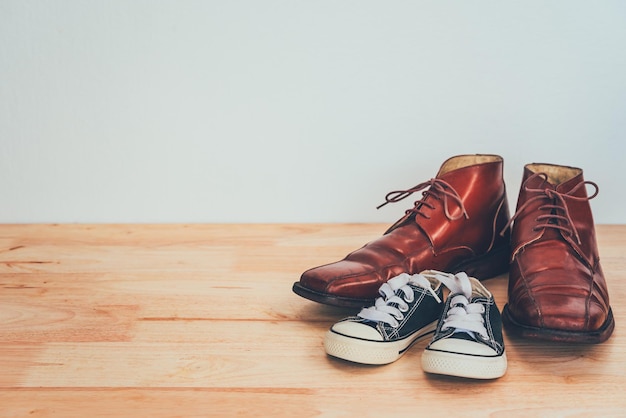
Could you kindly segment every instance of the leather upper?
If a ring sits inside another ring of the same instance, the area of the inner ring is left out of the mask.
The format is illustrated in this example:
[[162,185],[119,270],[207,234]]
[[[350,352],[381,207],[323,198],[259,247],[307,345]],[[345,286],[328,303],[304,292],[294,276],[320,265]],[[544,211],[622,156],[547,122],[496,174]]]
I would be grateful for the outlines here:
[[404,272],[414,274],[426,269],[452,271],[465,262],[475,260],[491,251],[504,249],[507,257],[509,236],[500,236],[499,232],[510,219],[503,176],[503,165],[501,157],[489,155],[465,155],[451,158],[444,163],[436,177],[413,188],[388,194],[385,203],[396,202],[424,188],[422,199],[416,201],[413,207],[382,236],[350,254],[340,261],[311,269],[303,273],[299,284],[317,292],[339,296],[358,298],[375,298],[381,284],[393,277]]
[[[511,235],[512,258],[509,279],[509,296],[508,309],[516,321],[527,326],[579,332],[598,330],[606,322],[610,310],[608,291],[599,260],[594,224],[589,201],[597,194],[597,187],[594,183],[584,181],[582,169],[548,164],[529,164],[525,168]],[[592,196],[587,196],[586,187],[590,183],[596,190]]]

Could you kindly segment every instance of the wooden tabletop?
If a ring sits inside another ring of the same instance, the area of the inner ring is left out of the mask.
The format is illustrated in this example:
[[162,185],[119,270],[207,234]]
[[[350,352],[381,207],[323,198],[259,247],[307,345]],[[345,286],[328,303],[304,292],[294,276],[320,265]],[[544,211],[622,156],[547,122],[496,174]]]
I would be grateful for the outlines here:
[[[504,337],[509,363],[507,374],[498,380],[482,381],[424,375],[419,360],[426,342],[416,345],[396,363],[384,366],[362,366],[327,357],[321,344],[328,326],[354,311],[319,305],[292,294],[291,287],[305,269],[336,260],[382,234],[387,224],[291,224],[263,225],[221,224],[217,225],[0,225],[0,417],[139,416],[143,417],[268,416],[418,416],[431,412],[434,416],[499,417],[568,416],[626,416],[626,335],[621,331],[626,324],[626,226],[597,225],[600,252],[617,325],[613,336],[603,344],[588,346],[543,343]],[[501,309],[506,301],[507,275],[485,281]]]

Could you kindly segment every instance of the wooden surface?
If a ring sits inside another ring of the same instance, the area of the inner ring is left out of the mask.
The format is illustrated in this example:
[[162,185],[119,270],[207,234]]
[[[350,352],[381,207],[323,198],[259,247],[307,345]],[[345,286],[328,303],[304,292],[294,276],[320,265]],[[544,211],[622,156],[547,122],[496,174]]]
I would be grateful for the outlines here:
[[[263,416],[421,416],[428,412],[435,416],[526,417],[537,416],[586,417],[626,416],[626,337],[622,330],[626,323],[626,226],[597,226],[600,250],[616,321],[616,331],[606,343],[592,346],[540,343],[506,337],[509,368],[505,377],[494,381],[477,381],[424,375],[419,362],[425,342],[415,346],[402,359],[388,366],[359,366],[327,357],[322,346],[323,334],[332,323],[354,311],[320,305],[292,294],[291,285],[305,269],[337,259],[381,234],[388,225],[365,224],[327,225],[0,225],[0,417],[140,416],[144,417]],[[506,301],[506,275],[485,282],[501,309]]]

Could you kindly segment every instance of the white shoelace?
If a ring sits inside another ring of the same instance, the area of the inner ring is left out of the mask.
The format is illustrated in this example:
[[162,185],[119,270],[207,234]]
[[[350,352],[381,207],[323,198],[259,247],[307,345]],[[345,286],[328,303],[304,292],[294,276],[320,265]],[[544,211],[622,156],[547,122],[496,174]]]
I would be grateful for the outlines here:
[[472,292],[472,285],[466,273],[460,272],[455,275],[447,274],[441,274],[438,278],[450,291],[452,295],[457,294],[451,299],[450,308],[442,326],[442,330],[453,328],[455,332],[465,332],[473,338],[475,337],[474,333],[480,334],[484,339],[488,338],[487,331],[484,324],[484,320],[482,315],[485,311],[484,305],[477,303],[470,303]]
[[[399,326],[399,321],[404,320],[404,313],[409,310],[408,303],[414,302],[414,290],[409,285],[409,283],[428,290],[437,301],[442,302],[432,288],[431,283],[425,275],[419,274],[410,275],[406,273],[402,273],[382,285],[379,290],[381,297],[377,298],[374,306],[362,309],[356,316],[375,322],[383,322],[395,328]],[[391,305],[396,303],[396,307]],[[439,278],[439,275],[433,276]]]

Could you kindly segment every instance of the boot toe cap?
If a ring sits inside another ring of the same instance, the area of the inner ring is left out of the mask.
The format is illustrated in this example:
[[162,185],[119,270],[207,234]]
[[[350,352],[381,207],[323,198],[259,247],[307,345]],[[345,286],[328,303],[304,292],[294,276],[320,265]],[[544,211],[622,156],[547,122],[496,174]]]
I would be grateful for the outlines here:
[[343,260],[338,262],[321,266],[305,271],[300,278],[300,282],[301,286],[315,291],[339,296],[372,298],[378,296],[378,288],[381,282],[380,276],[373,267],[360,263],[348,260]]
[[572,296],[561,294],[542,294],[526,298],[514,304],[509,304],[510,313],[518,322],[531,327],[576,332],[588,332],[600,329],[607,320],[608,311],[598,304],[588,302],[586,297]]

